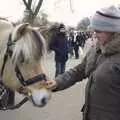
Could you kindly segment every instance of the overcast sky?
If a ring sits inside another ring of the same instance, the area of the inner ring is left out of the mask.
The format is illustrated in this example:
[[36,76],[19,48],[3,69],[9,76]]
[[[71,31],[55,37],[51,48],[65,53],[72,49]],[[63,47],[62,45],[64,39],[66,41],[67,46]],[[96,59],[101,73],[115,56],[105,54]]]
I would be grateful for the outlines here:
[[[96,10],[109,5],[116,4],[120,4],[120,0],[71,0],[72,2],[72,7],[73,11],[71,11],[70,7],[69,0],[43,0],[44,2],[42,6],[42,10],[48,14],[49,18],[49,20],[53,21],[64,22],[65,24],[72,25],[76,25],[78,21],[84,17],[88,16],[88,17],[92,15]],[[24,7],[22,1],[23,0],[2,0],[0,4],[0,16],[10,17],[9,18],[10,20],[15,21],[21,17],[23,13]]]

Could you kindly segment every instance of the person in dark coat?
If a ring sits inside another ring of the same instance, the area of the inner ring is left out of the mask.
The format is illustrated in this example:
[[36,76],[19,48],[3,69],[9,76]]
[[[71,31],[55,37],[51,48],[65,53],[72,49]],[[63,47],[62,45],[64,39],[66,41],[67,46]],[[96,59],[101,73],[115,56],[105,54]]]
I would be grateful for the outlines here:
[[72,58],[74,54],[73,51],[74,45],[74,41],[70,35],[68,38],[68,46],[69,50],[70,58]]
[[75,59],[79,59],[79,47],[80,41],[79,37],[80,39],[79,35],[77,35],[74,43],[74,47],[75,55]]
[[50,80],[43,83],[48,85],[48,88],[52,88],[54,92],[66,89],[70,87],[76,83],[77,82],[81,81],[86,78],[88,78],[88,82],[86,86],[85,95],[85,102],[84,106],[82,110],[83,114],[83,120],[120,120],[120,9],[116,6],[111,6],[102,9],[96,12],[92,18],[91,23],[90,25],[95,32],[97,40],[99,40],[97,42],[86,55],[82,63],[60,75],[54,80],[56,81]]
[[58,31],[56,35],[52,36],[51,45],[51,49],[54,50],[55,54],[56,69],[55,77],[56,75],[57,77],[57,75],[65,72],[66,63],[68,59],[68,50],[69,52],[68,47],[68,41],[67,39],[65,26],[64,24],[60,24],[59,29],[58,27]]

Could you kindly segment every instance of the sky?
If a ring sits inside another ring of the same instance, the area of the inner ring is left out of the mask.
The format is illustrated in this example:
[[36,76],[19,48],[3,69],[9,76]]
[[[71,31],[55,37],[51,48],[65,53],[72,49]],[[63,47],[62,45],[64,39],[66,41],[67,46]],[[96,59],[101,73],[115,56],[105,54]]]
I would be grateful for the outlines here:
[[[120,0],[71,0],[72,2],[72,11],[70,8],[69,0],[42,0],[44,1],[42,6],[41,10],[48,14],[48,19],[51,21],[58,22],[62,22],[66,24],[67,25],[76,26],[79,21],[83,18],[92,16],[95,12],[97,10],[103,7],[105,7],[109,5],[116,4],[120,4]],[[9,20],[14,21],[18,20],[19,19],[23,16],[23,12],[24,8],[22,0],[2,0],[0,4],[0,16],[3,17],[7,17]]]

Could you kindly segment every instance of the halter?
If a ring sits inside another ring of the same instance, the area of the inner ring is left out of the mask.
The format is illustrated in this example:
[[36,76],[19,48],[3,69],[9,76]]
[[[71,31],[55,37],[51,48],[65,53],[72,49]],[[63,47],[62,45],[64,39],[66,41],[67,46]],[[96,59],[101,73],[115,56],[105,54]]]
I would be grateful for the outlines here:
[[[21,86],[30,86],[28,85],[34,84],[38,82],[43,80],[47,80],[47,78],[45,74],[40,74],[34,77],[27,80],[25,80],[18,66],[16,64],[14,71],[15,69],[16,76],[21,84],[23,85]],[[13,53],[13,52],[10,47],[12,46],[10,45],[14,45],[17,40],[12,41],[11,39],[11,35],[10,33],[7,45],[7,49],[5,55],[4,56],[3,63],[1,71],[1,76],[3,76],[4,69],[7,61],[9,56],[10,57],[11,57]],[[19,108],[30,99],[31,95],[31,92],[28,92],[27,95],[22,101],[15,105],[8,107],[5,106],[5,108],[0,108],[0,110],[4,110],[15,109]]]

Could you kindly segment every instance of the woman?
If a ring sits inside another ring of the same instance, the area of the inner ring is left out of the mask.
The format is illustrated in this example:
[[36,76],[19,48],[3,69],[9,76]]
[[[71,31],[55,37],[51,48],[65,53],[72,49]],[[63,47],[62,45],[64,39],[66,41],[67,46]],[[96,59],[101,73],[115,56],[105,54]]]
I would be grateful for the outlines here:
[[120,9],[114,6],[109,6],[111,7],[104,8],[96,12],[91,21],[91,26],[94,30],[96,34],[96,36],[98,40],[97,44],[90,50],[84,59],[82,63],[71,69],[63,74],[60,75],[53,81],[44,82],[44,84],[47,84],[48,88],[54,88],[53,91],[58,91],[63,90],[75,84],[76,82],[81,81],[86,78],[89,78],[88,82],[86,86],[85,104],[82,110],[83,112],[83,119],[86,120],[120,120]]

